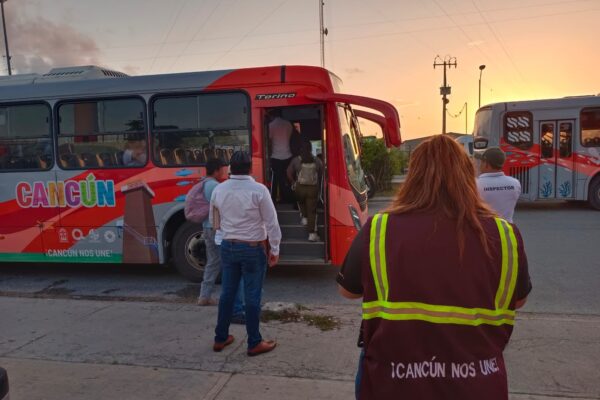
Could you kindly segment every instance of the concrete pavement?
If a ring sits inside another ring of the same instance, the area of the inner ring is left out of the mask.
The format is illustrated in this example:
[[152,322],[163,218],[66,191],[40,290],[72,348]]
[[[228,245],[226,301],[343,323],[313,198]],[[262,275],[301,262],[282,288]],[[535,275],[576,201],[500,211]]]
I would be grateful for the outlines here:
[[[272,322],[263,324],[263,337],[278,339],[279,346],[274,352],[250,359],[245,353],[245,328],[240,326],[231,327],[237,342],[221,353],[213,353],[211,347],[217,308],[202,308],[187,304],[176,304],[13,298],[4,297],[0,299],[0,364],[8,369],[11,382],[11,399],[200,399],[350,399],[353,394],[353,381],[358,353],[355,343],[360,316],[359,305],[313,306],[309,312],[339,318],[339,328],[325,332],[305,324]],[[511,343],[506,353],[512,399],[600,398],[600,365],[600,316],[572,316],[557,314],[521,313]]]

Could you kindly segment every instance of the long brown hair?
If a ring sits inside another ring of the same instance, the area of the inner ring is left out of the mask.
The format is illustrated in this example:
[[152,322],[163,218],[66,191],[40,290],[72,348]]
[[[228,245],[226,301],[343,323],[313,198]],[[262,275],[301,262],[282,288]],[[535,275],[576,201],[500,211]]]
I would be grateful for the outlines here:
[[495,217],[494,212],[481,200],[476,186],[474,166],[460,145],[446,135],[438,135],[422,143],[414,150],[409,161],[409,170],[406,180],[396,195],[391,205],[386,211],[393,214],[434,211],[441,212],[447,217],[456,220],[460,259],[464,258],[465,238],[464,229],[466,224],[472,227],[477,233],[487,255],[491,257],[486,235],[481,223],[481,217]]

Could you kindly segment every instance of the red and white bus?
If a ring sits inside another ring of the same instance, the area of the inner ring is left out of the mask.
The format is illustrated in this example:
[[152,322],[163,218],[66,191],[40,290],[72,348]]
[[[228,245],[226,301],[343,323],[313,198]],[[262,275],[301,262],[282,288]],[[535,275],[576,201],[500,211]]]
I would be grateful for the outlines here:
[[505,173],[518,179],[522,187],[522,199],[530,201],[559,199],[588,201],[592,207],[600,210],[600,96],[581,96],[556,99],[510,102],[493,104],[480,108],[476,115],[474,131],[476,149],[488,146],[500,146],[507,154]]
[[270,185],[267,113],[275,108],[320,150],[326,169],[321,194],[321,209],[318,220],[321,242],[309,243],[297,213],[292,208],[278,207],[283,236],[281,263],[340,265],[355,234],[367,217],[367,186],[360,161],[360,129],[352,106],[368,108],[378,113],[362,112],[361,117],[379,123],[388,146],[400,145],[399,117],[395,107],[383,101],[340,93],[340,80],[325,69],[305,66],[276,66],[257,68],[133,77],[97,67],[78,67],[55,69],[44,75],[21,75],[0,78],[0,261],[55,262],[166,263],[171,259],[182,274],[193,280],[201,279],[204,262],[201,227],[186,221],[183,214],[185,195],[203,174],[202,166],[208,158],[218,157],[227,162],[235,150],[249,150],[253,159],[253,175],[257,181]]

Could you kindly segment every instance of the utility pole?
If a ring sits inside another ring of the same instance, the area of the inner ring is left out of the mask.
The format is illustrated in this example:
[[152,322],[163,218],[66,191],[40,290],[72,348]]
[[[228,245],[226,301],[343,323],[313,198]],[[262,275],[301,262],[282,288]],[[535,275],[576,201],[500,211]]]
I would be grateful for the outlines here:
[[324,0],[318,0],[319,6],[319,21],[320,29],[319,33],[320,39],[320,55],[321,67],[325,68],[325,37],[328,33],[328,29],[324,27],[324,7],[325,3]]
[[5,47],[7,66],[8,76],[12,75],[11,64],[11,59],[9,51],[8,41],[7,36],[7,32],[5,18],[4,7],[4,3],[8,0],[0,0],[0,4],[2,17],[3,30],[4,36]]
[[442,127],[442,133],[446,135],[446,122],[447,104],[449,101],[446,97],[451,94],[451,87],[447,85],[447,77],[446,72],[447,68],[457,67],[457,63],[455,57],[446,56],[443,60],[438,56],[435,57],[433,65],[434,69],[439,66],[443,66],[443,85],[440,89],[440,93],[442,97],[443,114]]
[[465,113],[465,134],[468,134],[468,105],[466,101],[464,105]]

